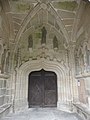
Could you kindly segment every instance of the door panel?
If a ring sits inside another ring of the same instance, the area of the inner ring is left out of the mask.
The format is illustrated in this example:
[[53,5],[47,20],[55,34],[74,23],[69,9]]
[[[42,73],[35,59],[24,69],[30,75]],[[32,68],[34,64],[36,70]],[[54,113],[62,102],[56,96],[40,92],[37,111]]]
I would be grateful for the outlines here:
[[44,83],[45,89],[45,106],[56,106],[57,102],[57,98],[56,89],[56,81],[54,73],[53,76],[51,73],[51,76],[47,75],[45,75],[45,85]]
[[43,85],[40,77],[36,76],[31,76],[30,85],[31,83],[30,88],[30,92],[31,90],[30,95],[30,102],[32,106],[35,105],[36,106],[40,106],[41,105],[43,100],[43,96],[42,92],[43,90],[43,86],[41,85]]
[[56,81],[55,76],[44,76],[45,86],[45,90],[56,90]]
[[56,107],[56,101],[57,103],[56,98],[56,92],[53,90],[46,90],[45,93],[45,104],[44,105],[48,107]]
[[52,106],[56,106],[57,102],[57,83],[56,74],[52,72],[47,72],[43,70],[37,72],[33,72],[29,75],[29,79],[28,94],[28,99],[29,107],[44,107],[48,106],[46,107]]

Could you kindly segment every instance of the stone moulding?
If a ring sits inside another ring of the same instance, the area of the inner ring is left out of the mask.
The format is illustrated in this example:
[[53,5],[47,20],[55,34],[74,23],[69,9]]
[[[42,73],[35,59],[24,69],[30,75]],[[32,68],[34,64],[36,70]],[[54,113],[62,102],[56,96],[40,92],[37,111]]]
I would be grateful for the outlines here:
[[[16,82],[15,85],[16,83],[15,96],[15,103],[14,108],[16,111],[22,109],[22,107],[25,108],[23,107],[27,108],[26,107],[28,108],[28,102],[27,100],[28,96],[27,92],[28,94],[28,75],[33,71],[38,71],[42,69],[44,69],[46,71],[52,71],[56,73],[57,77],[57,99],[58,97],[57,102],[57,107],[58,109],[61,105],[59,104],[62,104],[63,107],[64,102],[66,105],[66,101],[68,101],[70,94],[69,92],[65,93],[65,91],[66,89],[70,89],[69,82],[68,84],[69,79],[67,73],[68,69],[63,65],[62,64],[55,61],[51,61],[41,58],[43,59],[37,60],[35,60],[29,61],[20,66],[20,68],[16,70],[17,72],[16,78]],[[65,89],[66,84],[67,84],[67,86]],[[64,87],[61,86],[65,85]],[[64,108],[66,109],[65,106]]]

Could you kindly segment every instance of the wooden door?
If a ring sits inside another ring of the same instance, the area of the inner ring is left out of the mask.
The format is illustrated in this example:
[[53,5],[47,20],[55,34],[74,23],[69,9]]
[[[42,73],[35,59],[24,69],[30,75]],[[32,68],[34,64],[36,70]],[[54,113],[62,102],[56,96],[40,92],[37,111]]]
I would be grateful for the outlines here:
[[29,107],[48,107],[52,106],[50,107],[56,106],[57,102],[57,81],[56,74],[53,72],[47,72],[43,70],[35,72],[33,72],[29,75],[28,94],[28,99]]
[[56,74],[52,72],[45,72],[44,77],[44,92],[45,96],[44,97],[44,105],[47,106],[56,106],[57,102],[57,83],[56,81],[57,77],[56,79]]

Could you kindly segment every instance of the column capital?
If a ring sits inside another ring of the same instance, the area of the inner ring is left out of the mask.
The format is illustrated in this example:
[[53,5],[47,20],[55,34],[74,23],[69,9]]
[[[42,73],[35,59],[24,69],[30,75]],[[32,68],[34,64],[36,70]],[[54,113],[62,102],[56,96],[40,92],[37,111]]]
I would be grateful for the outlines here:
[[70,50],[70,51],[75,49],[76,43],[77,42],[71,42],[70,40],[69,45],[68,49]]

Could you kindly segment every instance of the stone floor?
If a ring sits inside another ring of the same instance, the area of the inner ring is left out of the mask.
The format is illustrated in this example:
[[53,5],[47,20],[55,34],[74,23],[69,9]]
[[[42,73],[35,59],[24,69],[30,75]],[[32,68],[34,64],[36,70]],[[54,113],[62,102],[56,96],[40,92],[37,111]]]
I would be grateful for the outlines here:
[[56,109],[57,108],[32,108],[34,109],[29,109],[22,112],[17,113],[15,114],[11,114],[7,116],[8,117],[1,119],[4,120],[83,120],[81,118],[74,113],[70,113],[61,111]]

